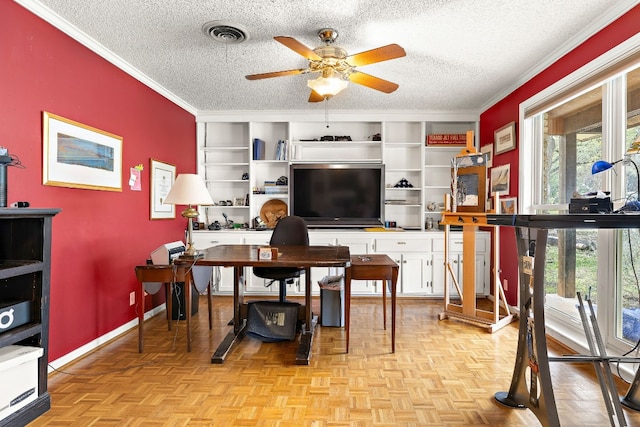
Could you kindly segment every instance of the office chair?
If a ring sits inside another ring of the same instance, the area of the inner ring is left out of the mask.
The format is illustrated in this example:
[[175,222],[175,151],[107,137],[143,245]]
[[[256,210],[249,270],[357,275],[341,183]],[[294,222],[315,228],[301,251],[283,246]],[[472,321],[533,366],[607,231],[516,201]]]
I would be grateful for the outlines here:
[[[295,216],[288,216],[280,219],[275,227],[270,240],[270,245],[276,247],[283,245],[292,245],[309,246],[309,241],[308,232],[306,223],[301,217]],[[279,301],[284,302],[286,298],[286,283],[291,280],[300,276],[304,269],[294,268],[253,267],[253,274],[264,279],[271,279],[271,284],[277,280],[279,283]]]

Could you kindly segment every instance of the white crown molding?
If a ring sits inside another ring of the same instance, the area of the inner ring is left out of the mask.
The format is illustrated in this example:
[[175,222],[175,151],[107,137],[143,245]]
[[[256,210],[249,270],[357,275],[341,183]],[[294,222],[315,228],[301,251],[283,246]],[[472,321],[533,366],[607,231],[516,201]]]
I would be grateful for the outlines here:
[[561,45],[545,58],[538,63],[536,67],[522,77],[512,85],[501,91],[485,103],[480,109],[482,112],[486,111],[537,75],[549,67],[559,59],[576,48],[583,43],[590,37],[609,25],[618,18],[633,8],[638,5],[638,0],[622,0],[617,3],[597,20],[576,34],[572,39]]
[[283,110],[279,111],[249,110],[201,111],[196,116],[196,122],[248,122],[253,121],[290,122],[294,121],[301,122],[320,122],[328,120],[329,124],[333,122],[358,121],[370,122],[379,121],[456,121],[467,122],[479,120],[479,111],[471,110],[449,111],[425,110],[368,110],[364,111],[348,110],[333,110],[329,108],[326,116],[324,110],[318,111]]
[[42,4],[28,0],[13,0],[17,3],[34,14],[69,36],[87,48],[108,61],[148,87],[195,116],[198,111],[195,107],[189,104],[179,97],[155,81],[111,51],[106,48],[88,35]]

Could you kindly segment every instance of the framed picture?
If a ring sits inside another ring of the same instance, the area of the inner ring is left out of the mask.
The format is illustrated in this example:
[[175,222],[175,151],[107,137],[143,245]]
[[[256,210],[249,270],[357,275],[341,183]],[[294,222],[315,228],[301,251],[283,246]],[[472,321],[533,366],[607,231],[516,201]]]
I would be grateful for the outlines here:
[[45,111],[43,115],[43,185],[110,191],[122,191],[122,137],[56,115]]
[[510,164],[499,166],[491,169],[491,193],[494,194],[499,191],[502,194],[509,194],[510,190]]
[[494,136],[495,154],[497,155],[502,153],[507,152],[516,148],[515,129],[515,122],[510,122],[510,123],[498,129],[494,132]]
[[486,164],[487,168],[493,167],[492,166],[492,161],[494,148],[494,144],[488,144],[481,147],[481,153],[485,155],[486,159]]
[[466,146],[466,134],[428,134],[426,138],[426,146]]
[[500,213],[503,214],[516,214],[517,212],[517,198],[513,197],[512,198],[508,198],[500,199]]
[[176,179],[176,166],[153,159],[150,159],[150,219],[175,219],[175,205],[169,204],[165,204],[164,201]]
[[245,198],[243,197],[237,197],[239,198],[234,198],[234,206],[245,206]]
[[[452,196],[455,207],[455,211],[464,212],[485,212],[486,197],[486,166],[479,166],[457,167],[452,168],[452,174],[454,174],[452,182]],[[455,158],[456,163],[459,159],[464,163],[465,157]]]

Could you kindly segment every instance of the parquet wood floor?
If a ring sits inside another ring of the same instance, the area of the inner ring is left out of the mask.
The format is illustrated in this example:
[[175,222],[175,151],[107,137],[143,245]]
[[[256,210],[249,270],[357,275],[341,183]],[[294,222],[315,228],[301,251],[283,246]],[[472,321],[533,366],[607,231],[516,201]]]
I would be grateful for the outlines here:
[[[396,354],[391,353],[390,330],[383,331],[380,298],[353,298],[350,354],[344,354],[345,334],[343,328],[317,327],[310,366],[294,365],[297,343],[265,343],[246,337],[222,365],[211,365],[210,357],[229,328],[231,298],[215,297],[214,330],[208,330],[206,300],[200,301],[200,311],[194,318],[193,352],[185,352],[186,330],[183,321],[167,332],[164,313],[145,322],[145,353],[138,353],[136,328],[50,376],[51,410],[32,423],[31,427],[49,426],[173,426],[304,426],[315,427],[348,426],[533,426],[541,425],[530,411],[504,408],[494,401],[494,392],[508,390],[514,365],[517,339],[517,322],[493,334],[475,326],[452,320],[437,321],[437,314],[442,311],[442,302],[400,298],[398,308]],[[563,426],[609,426],[600,390],[591,365],[557,364],[551,366],[560,419]],[[640,413],[624,409],[628,424],[640,427]],[[560,354],[567,351],[550,342],[551,353]],[[619,382],[620,393],[625,394],[628,385]]]

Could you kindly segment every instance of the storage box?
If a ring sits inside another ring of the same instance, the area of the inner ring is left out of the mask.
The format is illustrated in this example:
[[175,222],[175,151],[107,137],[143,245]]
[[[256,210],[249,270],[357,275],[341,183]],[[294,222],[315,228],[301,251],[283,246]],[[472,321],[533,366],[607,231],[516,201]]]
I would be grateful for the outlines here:
[[3,384],[0,388],[0,421],[29,403],[36,400],[38,393],[38,372],[37,359],[43,356],[43,348],[13,345],[0,348],[0,384]]
[[601,198],[591,197],[589,198],[571,198],[569,205],[569,213],[608,213],[613,210],[613,206],[610,197]]

